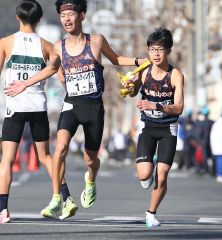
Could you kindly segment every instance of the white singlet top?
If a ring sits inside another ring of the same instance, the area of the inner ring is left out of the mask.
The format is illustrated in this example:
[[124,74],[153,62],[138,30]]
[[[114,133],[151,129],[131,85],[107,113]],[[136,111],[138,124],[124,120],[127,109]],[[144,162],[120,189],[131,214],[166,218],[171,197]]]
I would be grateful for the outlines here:
[[[6,86],[16,80],[27,80],[34,75],[43,69],[46,65],[42,51],[41,44],[41,37],[34,33],[28,33],[18,32],[14,34],[14,43],[12,51],[10,58],[6,61]],[[6,106],[7,110],[6,117],[12,116],[14,112],[32,112],[47,111],[47,102],[46,95],[44,89],[45,84],[47,80],[45,80],[31,86],[27,88],[21,93],[14,97],[6,96]]]

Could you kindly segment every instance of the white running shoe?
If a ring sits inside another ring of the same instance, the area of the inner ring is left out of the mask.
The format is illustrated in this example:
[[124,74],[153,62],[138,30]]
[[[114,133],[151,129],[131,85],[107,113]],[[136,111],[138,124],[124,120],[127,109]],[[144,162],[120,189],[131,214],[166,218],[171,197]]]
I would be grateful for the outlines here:
[[0,224],[10,223],[11,222],[11,218],[8,210],[7,209],[3,209],[0,214]]
[[141,185],[144,189],[149,189],[152,185],[155,179],[155,175],[156,173],[155,168],[157,164],[157,155],[155,154],[153,158],[153,171],[152,175],[149,179],[142,181],[140,181]]
[[146,212],[146,226],[149,228],[153,227],[157,227],[161,225],[160,223],[156,218],[155,214],[151,214],[150,212]]
[[144,181],[140,181],[141,185],[144,189],[149,189],[153,183],[154,179],[154,178],[153,174],[149,179]]

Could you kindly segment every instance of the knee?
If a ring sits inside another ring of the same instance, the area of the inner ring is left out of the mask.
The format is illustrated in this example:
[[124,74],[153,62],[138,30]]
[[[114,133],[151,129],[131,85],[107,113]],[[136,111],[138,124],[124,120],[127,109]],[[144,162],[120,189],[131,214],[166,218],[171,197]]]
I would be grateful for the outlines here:
[[67,155],[68,151],[68,145],[63,143],[57,143],[55,149],[55,154],[60,156],[61,157],[65,157]]
[[140,181],[144,181],[150,178],[152,174],[152,172],[142,171],[137,171],[137,176]]
[[9,175],[9,173],[13,172],[12,171],[13,161],[12,161],[7,164],[0,163],[0,179],[4,179],[5,177]]
[[162,188],[167,186],[167,177],[165,175],[161,175],[159,176],[158,176],[156,180],[157,186],[158,188]]

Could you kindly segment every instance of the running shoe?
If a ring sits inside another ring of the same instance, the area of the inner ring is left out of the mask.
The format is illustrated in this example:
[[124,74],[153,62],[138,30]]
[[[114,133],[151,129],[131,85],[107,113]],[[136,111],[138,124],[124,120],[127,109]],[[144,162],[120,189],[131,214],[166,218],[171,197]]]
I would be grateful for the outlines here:
[[149,189],[152,185],[155,179],[155,175],[156,173],[155,168],[157,164],[157,155],[155,154],[153,158],[153,171],[152,176],[148,179],[144,181],[140,181],[141,185],[144,189]]
[[0,214],[0,224],[8,223],[12,222],[11,221],[10,215],[7,209],[3,209],[1,213]]
[[141,185],[144,189],[149,189],[152,185],[154,181],[154,179],[155,179],[153,175],[148,179],[143,181],[140,181]]
[[78,209],[78,208],[75,202],[74,201],[74,200],[70,195],[64,203],[63,202],[62,214],[59,218],[61,219],[59,220],[65,220],[63,219],[68,218],[74,216],[76,212]]
[[95,182],[90,182],[88,179],[89,173],[88,170],[85,174],[85,188],[82,193],[81,196],[81,203],[84,208],[90,208],[94,203],[96,199],[96,186]]
[[146,212],[146,226],[149,228],[153,227],[157,227],[161,225],[160,223],[156,218],[155,214],[151,214],[150,212]]
[[52,199],[47,207],[45,208],[41,211],[41,215],[44,217],[52,218],[56,218],[62,215],[62,201],[60,195],[55,197],[54,194],[52,198]]

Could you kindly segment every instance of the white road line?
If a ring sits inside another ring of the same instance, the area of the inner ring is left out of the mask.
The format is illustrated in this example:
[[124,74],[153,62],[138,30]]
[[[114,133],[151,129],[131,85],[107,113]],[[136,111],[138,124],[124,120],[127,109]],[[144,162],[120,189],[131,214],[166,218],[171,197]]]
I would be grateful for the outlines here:
[[[103,217],[99,217],[93,218],[89,221],[104,221],[104,222],[111,221],[143,221],[144,219],[144,217],[126,216],[105,216]],[[23,219],[23,218],[28,220],[29,219],[35,219],[44,220],[47,218],[43,218],[39,213],[22,213],[16,212],[18,213],[13,212],[15,213],[11,213],[11,217],[16,219],[17,218]],[[76,221],[88,221],[90,220],[79,220],[79,219]],[[89,216],[89,214],[86,215]],[[75,220],[74,217],[73,220]],[[93,213],[92,216],[94,215]]]
[[[111,216],[95,217],[91,219],[75,219],[75,218],[63,221],[61,221],[58,219],[52,220],[54,219],[48,219],[44,218],[38,213],[18,213],[11,213],[12,219],[12,224],[19,225],[27,225],[31,224],[35,225],[54,226],[68,226],[72,225],[83,226],[90,224],[91,227],[128,227],[139,228],[144,228],[145,224],[144,223],[145,220],[144,217],[130,216]],[[181,219],[177,220],[168,220],[162,221],[162,226],[169,227],[175,227],[182,226],[186,228],[189,228],[194,225],[197,228],[202,226],[198,224],[200,223],[218,224],[222,225],[222,218],[218,217],[202,217],[197,220],[191,218],[190,221],[184,220],[186,221],[181,221]],[[183,217],[178,215],[174,215],[174,217]],[[166,215],[161,215],[162,217]],[[136,222],[136,224],[132,224]]]
[[[92,216],[92,218],[96,220],[100,220],[101,218],[107,220],[111,220],[120,219],[125,220],[129,219],[134,220],[141,220],[146,215],[140,214],[140,216],[139,216],[135,214],[134,215],[130,214],[112,215],[111,213],[107,213],[107,215],[103,216],[102,217],[100,213],[90,213],[90,215],[89,214],[89,213],[81,212],[79,212],[78,211],[77,216],[83,216],[81,217],[87,216]],[[173,218],[186,218],[194,219],[192,218],[200,219],[204,218],[209,219],[215,219],[220,220],[222,219],[221,216],[208,216],[202,217],[199,215],[187,215],[169,214],[159,214],[161,215],[157,215],[161,218],[166,218],[164,219]],[[11,216],[21,218],[35,218],[39,217],[41,218],[40,212],[10,212]]]
[[124,216],[106,216],[104,217],[95,218],[92,220],[98,221],[102,221],[100,220],[107,221],[144,221],[144,217],[140,217]]
[[137,228],[135,229],[142,228],[146,228],[145,224],[138,224],[132,225],[131,223],[129,227],[129,224],[121,224],[121,226],[118,222],[118,224],[103,224],[99,223],[88,222],[88,224],[87,223],[71,222],[61,223],[63,222],[51,222],[53,223],[45,222],[11,222],[10,225],[12,224],[15,225],[20,225],[45,226],[72,226],[74,225],[78,227],[86,227],[86,225],[88,225],[88,227],[94,227],[99,228],[103,227],[104,228],[108,227],[125,228]]
[[106,171],[102,170],[103,171],[99,171],[98,174],[99,177],[111,177],[115,174],[114,173],[110,171]]
[[188,178],[189,176],[190,175],[186,172],[170,172],[169,175],[170,178]]
[[43,219],[40,214],[41,213],[10,213],[11,217],[14,218],[19,218],[34,219],[39,219],[39,220]]
[[222,224],[222,218],[214,217],[202,217],[196,222],[201,223],[211,223]]
[[11,185],[11,187],[16,187],[21,185],[26,182],[27,182],[30,177],[30,173],[26,172],[22,173],[18,178],[17,181],[13,181]]

